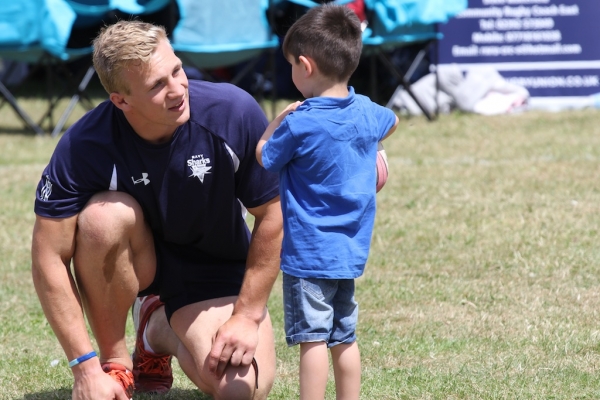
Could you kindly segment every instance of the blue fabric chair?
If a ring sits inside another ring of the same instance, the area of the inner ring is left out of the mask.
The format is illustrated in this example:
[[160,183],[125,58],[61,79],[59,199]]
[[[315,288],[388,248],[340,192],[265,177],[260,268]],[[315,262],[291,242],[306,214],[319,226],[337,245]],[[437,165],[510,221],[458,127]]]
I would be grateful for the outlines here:
[[150,14],[161,10],[174,0],[64,0],[75,13],[78,17],[73,26],[83,26],[96,24],[105,16],[111,12],[118,11],[126,15],[131,15],[136,16]]
[[[77,15],[70,5],[64,0],[23,0],[6,3],[0,8],[0,59],[24,62],[30,65],[30,76],[41,69],[45,69],[46,75],[48,106],[42,117],[36,122],[20,107],[15,97],[5,86],[0,84],[0,91],[4,97],[26,125],[39,134],[45,133],[42,127],[46,122],[50,131],[57,128],[53,122],[54,111],[60,99],[71,92],[78,90],[80,85],[65,82],[64,78],[71,78],[72,73],[66,69],[65,63],[82,57],[91,54],[91,46],[79,49],[69,49],[67,45]],[[54,94],[53,85],[60,82],[59,95]],[[89,71],[84,75],[88,82],[91,77]]]
[[[48,56],[43,61],[50,72],[47,84],[49,93],[54,93],[53,82],[59,82],[61,86],[57,95],[49,95],[49,105],[45,117],[49,119],[52,137],[58,135],[63,129],[76,104],[81,104],[89,111],[94,105],[84,92],[94,74],[90,56],[93,51],[91,42],[82,47],[69,47],[69,41],[74,31],[78,27],[100,24],[104,15],[109,11],[103,0],[44,0],[45,6],[42,13],[41,26],[41,43]],[[52,117],[60,99],[70,96],[70,101],[67,107],[61,114],[56,124],[52,123]],[[67,64],[77,60],[82,60],[82,67],[74,71],[66,66]]]
[[447,22],[449,18],[459,13],[467,7],[467,0],[365,0],[365,5],[369,14],[369,27],[364,36],[364,42],[366,46],[381,46],[420,42],[424,41],[441,39],[442,35],[436,30],[436,24]]
[[[44,0],[47,6],[43,20],[42,35],[42,45],[54,58],[67,62],[91,55],[93,48],[91,42],[87,46],[75,48],[69,47],[69,41],[74,31],[79,28],[101,26],[114,21],[110,21],[112,13],[119,12],[125,15],[135,16],[148,14],[159,11],[168,5],[173,0]],[[94,106],[85,93],[86,88],[95,73],[90,58],[75,79],[69,82],[71,95],[70,101],[52,131],[52,136],[56,136],[62,131],[67,120],[76,105],[82,101],[85,108],[89,110]],[[56,104],[52,103],[52,107]]]
[[124,13],[132,15],[144,15],[153,13],[163,9],[172,1],[170,0],[110,0],[110,3],[114,9],[117,9]]
[[[0,59],[29,63],[35,63],[45,54],[40,42],[41,37],[39,23],[42,0],[33,0],[29,1],[7,2],[0,7]],[[18,103],[15,95],[0,81],[0,94],[3,100],[0,106],[8,103],[27,127],[39,134],[43,134],[43,130]],[[4,75],[10,75],[9,71]]]
[[[363,33],[363,56],[370,59],[371,65],[370,83],[372,100],[377,100],[378,89],[376,77],[376,63],[378,59],[384,66],[400,82],[423,110],[428,119],[433,119],[432,115],[423,108],[410,90],[410,79],[430,49],[442,36],[437,30],[437,24],[446,22],[450,18],[463,10],[467,7],[467,0],[364,0],[367,23]],[[386,54],[396,49],[410,45],[420,45],[421,49],[414,57],[410,66],[405,73],[401,73]],[[308,0],[275,0],[275,3],[286,2],[308,8],[324,3],[348,4],[351,0],[316,1]]]
[[[232,66],[245,61],[254,60],[267,51],[279,47],[278,39],[271,32],[267,18],[268,0],[176,0],[179,7],[180,19],[173,32],[172,43],[174,50],[182,59],[185,64],[204,71],[215,68]],[[231,82],[236,84],[246,71],[242,71],[239,75],[233,78]]]
[[[432,47],[436,46],[442,35],[437,29],[437,24],[446,22],[452,17],[467,8],[467,0],[365,0],[369,24],[363,35],[364,53],[371,58],[371,77],[372,97],[375,98],[377,85],[375,75],[376,60],[380,61],[389,72],[395,77],[414,100],[429,120],[433,120],[434,116],[422,106],[410,87],[410,81],[416,70]],[[406,72],[401,73],[385,54],[398,48],[419,43],[420,49]]]
[[[45,131],[40,127],[46,122],[53,136],[59,134],[62,130],[75,105],[80,103],[89,110],[93,105],[84,92],[95,72],[91,64],[92,44],[86,40],[82,46],[71,46],[70,42],[77,29],[84,27],[99,28],[107,22],[107,16],[119,12],[122,16],[132,15],[136,16],[157,12],[176,0],[18,0],[4,1],[0,9],[0,58],[10,60],[25,62],[32,65],[32,73],[43,67],[47,73],[48,109],[37,123],[20,107],[14,95],[0,81],[0,94],[31,129],[40,134]],[[60,117],[56,125],[53,124],[53,115],[59,100],[65,97],[70,97],[70,103]],[[81,59],[83,67],[73,71],[67,64]],[[53,86],[57,83],[61,84],[56,95]]]

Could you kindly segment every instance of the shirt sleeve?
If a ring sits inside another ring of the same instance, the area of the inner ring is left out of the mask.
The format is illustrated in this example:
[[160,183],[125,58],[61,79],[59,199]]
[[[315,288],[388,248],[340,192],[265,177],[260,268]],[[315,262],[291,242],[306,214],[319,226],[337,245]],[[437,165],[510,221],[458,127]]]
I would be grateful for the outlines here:
[[295,114],[291,113],[283,120],[279,127],[275,130],[273,134],[265,144],[262,150],[262,161],[265,168],[270,171],[278,172],[293,159],[298,148],[298,142],[291,130],[289,120]]
[[86,151],[85,147],[75,144],[66,133],[58,143],[50,160],[43,172],[37,187],[34,208],[36,214],[44,217],[57,218],[64,218],[72,216],[80,212],[94,194],[100,191],[108,190],[110,185],[111,168],[113,164],[102,161],[103,154],[96,149],[91,148]]
[[395,123],[396,117],[395,113],[391,109],[387,108],[373,102],[373,113],[376,120],[380,129],[378,133],[379,135],[378,141],[381,141]]
[[238,155],[240,164],[236,174],[236,195],[245,207],[250,208],[256,207],[266,203],[275,197],[279,194],[279,178],[277,174],[268,171],[261,166],[256,159],[256,147],[268,124],[266,117],[258,104],[254,99],[248,95],[243,97],[238,95],[237,114],[242,117],[239,123],[240,131],[245,134],[239,137],[243,142],[243,146],[235,146],[241,151]]

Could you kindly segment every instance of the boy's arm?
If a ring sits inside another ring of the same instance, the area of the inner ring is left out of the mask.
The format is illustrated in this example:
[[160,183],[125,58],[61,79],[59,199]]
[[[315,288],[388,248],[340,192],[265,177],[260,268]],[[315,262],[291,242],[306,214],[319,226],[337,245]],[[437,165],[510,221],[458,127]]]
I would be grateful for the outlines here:
[[399,123],[399,119],[397,115],[395,117],[395,122],[394,124],[382,139],[381,139],[382,141],[391,135],[396,129]]
[[264,166],[262,162],[262,150],[265,144],[268,140],[273,134],[276,129],[281,123],[286,116],[291,112],[296,110],[303,102],[297,101],[290,104],[269,124],[266,129],[262,136],[258,142],[256,150],[256,156],[258,163],[262,166]]

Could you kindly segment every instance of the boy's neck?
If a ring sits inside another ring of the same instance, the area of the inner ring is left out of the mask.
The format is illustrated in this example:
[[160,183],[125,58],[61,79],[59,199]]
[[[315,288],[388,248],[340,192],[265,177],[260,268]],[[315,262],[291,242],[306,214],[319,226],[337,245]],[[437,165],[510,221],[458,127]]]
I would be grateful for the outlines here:
[[320,84],[316,84],[313,88],[311,97],[324,97],[343,98],[347,97],[349,93],[348,88],[348,82],[342,82],[334,83],[328,80],[323,80]]

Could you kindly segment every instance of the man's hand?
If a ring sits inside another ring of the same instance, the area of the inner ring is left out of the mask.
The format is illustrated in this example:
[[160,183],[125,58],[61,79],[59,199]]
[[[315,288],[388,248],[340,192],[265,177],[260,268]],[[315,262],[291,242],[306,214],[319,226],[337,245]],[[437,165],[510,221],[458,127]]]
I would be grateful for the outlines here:
[[75,380],[72,393],[72,400],[130,400],[120,384],[99,368],[84,374],[75,374]]
[[251,364],[258,344],[258,332],[259,324],[252,319],[240,314],[235,314],[221,326],[215,335],[208,362],[210,372],[214,374],[217,379],[221,379],[228,365],[237,366],[241,365],[246,366]]

